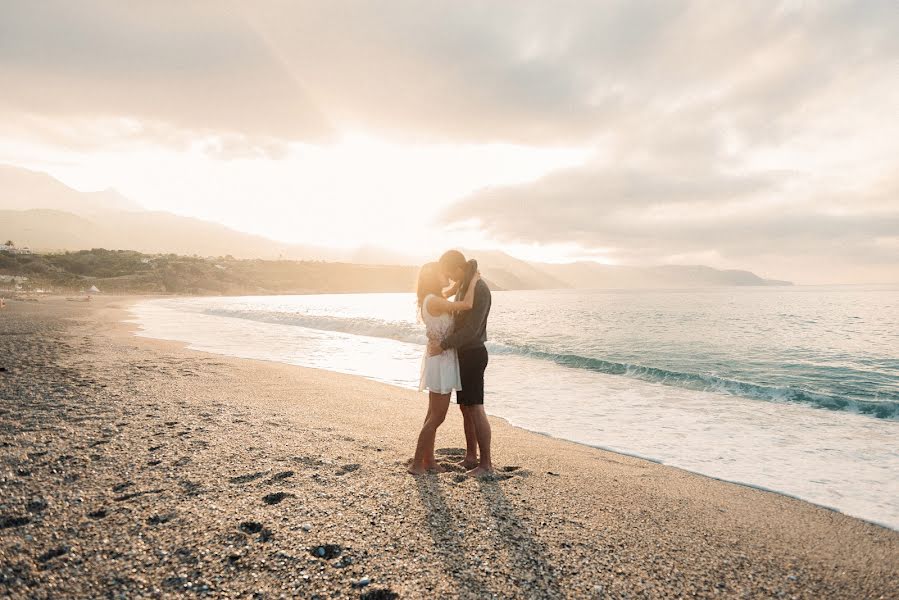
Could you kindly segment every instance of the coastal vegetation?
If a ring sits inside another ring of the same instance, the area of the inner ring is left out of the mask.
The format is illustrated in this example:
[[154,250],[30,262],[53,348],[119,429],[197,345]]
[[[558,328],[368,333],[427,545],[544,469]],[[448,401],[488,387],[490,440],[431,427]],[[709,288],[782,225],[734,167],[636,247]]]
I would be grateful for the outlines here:
[[146,254],[134,251],[95,248],[81,251],[30,255],[0,252],[0,289],[44,290],[60,293],[74,293],[94,285],[105,293],[178,294],[279,294],[317,292],[390,292],[411,290],[415,275],[415,267],[367,265],[313,261],[239,260],[230,256],[214,257],[185,256],[172,254]]

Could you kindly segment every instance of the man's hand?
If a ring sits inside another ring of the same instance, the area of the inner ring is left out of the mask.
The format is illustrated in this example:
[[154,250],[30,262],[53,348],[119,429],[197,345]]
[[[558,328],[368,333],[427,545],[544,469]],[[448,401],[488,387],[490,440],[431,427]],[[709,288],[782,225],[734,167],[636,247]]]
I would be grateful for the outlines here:
[[428,352],[429,356],[435,356],[443,353],[443,349],[438,341],[431,340],[428,344]]

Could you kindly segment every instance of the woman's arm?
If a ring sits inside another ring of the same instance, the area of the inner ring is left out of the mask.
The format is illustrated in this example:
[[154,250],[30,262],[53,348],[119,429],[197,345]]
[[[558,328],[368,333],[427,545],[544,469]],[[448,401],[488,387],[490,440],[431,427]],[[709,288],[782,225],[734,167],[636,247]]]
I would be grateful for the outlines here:
[[472,309],[474,300],[476,283],[480,280],[480,274],[478,271],[472,279],[467,290],[464,298],[460,301],[451,301],[437,297],[433,297],[429,300],[427,308],[428,312],[435,316],[448,313],[452,314]]
[[454,283],[443,291],[443,298],[448,298],[453,295],[457,294],[461,286],[461,281],[459,281]]

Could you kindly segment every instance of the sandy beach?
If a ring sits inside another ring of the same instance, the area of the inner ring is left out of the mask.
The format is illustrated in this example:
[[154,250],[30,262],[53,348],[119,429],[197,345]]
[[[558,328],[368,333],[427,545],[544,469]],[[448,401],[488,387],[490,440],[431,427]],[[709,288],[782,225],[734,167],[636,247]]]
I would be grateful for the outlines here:
[[0,598],[182,597],[346,598],[898,598],[899,533],[798,500],[535,434],[492,419],[498,478],[488,481],[466,479],[457,463],[463,442],[460,416],[453,406],[438,436],[438,454],[452,472],[415,478],[404,472],[426,407],[425,395],[352,376],[193,352],[176,344],[135,337],[126,322],[129,298],[103,298],[87,304],[54,299],[33,303],[9,302],[0,317]]

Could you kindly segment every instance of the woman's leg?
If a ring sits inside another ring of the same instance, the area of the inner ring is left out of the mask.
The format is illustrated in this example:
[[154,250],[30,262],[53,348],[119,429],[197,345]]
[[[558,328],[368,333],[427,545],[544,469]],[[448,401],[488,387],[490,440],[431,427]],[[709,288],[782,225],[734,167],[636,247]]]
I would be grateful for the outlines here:
[[429,469],[436,467],[436,461],[434,455],[434,448],[437,428],[443,423],[449,405],[450,395],[430,392],[428,413],[419,436],[416,450],[412,464],[407,471],[413,474],[423,474]]

